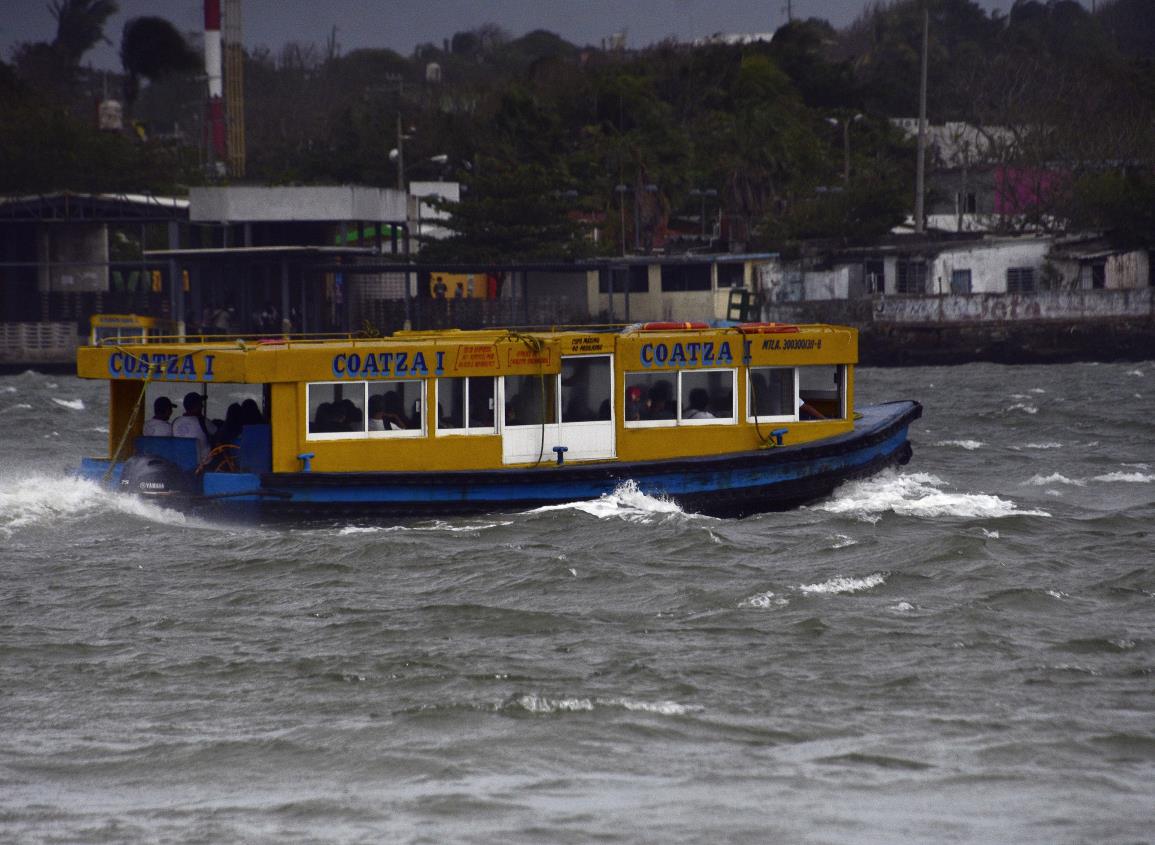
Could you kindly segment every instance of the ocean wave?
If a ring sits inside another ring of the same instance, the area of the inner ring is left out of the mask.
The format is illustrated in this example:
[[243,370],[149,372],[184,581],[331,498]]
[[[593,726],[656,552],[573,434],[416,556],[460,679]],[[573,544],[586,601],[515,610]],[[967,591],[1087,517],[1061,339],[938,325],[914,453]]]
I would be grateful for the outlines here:
[[1005,410],[1008,412],[1016,411],[1021,411],[1030,415],[1034,415],[1038,413],[1038,407],[1022,402],[1014,403]]
[[54,397],[50,400],[58,405],[72,410],[81,411],[85,410],[85,402],[81,399],[61,399]]
[[1062,484],[1081,487],[1086,485],[1086,481],[1077,479],[1072,479],[1057,473],[1053,473],[1047,476],[1036,475],[1022,484],[1026,485],[1037,486],[1046,486],[1056,484]]
[[337,531],[339,536],[344,536],[360,534],[422,532],[467,533],[511,525],[513,521],[503,521],[486,523],[464,524],[453,524],[439,520],[430,525],[409,525],[367,526],[347,525]]
[[533,714],[545,714],[590,712],[600,708],[611,708],[669,716],[679,716],[694,712],[700,712],[703,708],[671,701],[659,701],[651,702],[621,697],[604,698],[594,697],[549,697],[534,693],[521,693],[510,697],[503,705],[503,709],[520,709]]
[[926,473],[897,474],[893,469],[872,478],[848,483],[838,488],[830,499],[811,506],[813,509],[829,513],[851,515],[867,521],[877,521],[883,513],[892,512],[898,515],[932,519],[941,517],[972,519],[983,519],[1016,516],[1051,516],[1046,511],[1020,509],[1013,501],[987,494],[950,493],[939,489],[946,484],[936,476]]
[[979,440],[963,440],[945,440],[936,442],[934,445],[944,447],[956,447],[971,451],[979,449],[987,445]]
[[1151,474],[1138,472],[1114,472],[1093,477],[1092,480],[1099,482],[1144,483],[1150,483],[1155,481],[1155,474]]
[[576,510],[601,519],[617,518],[632,522],[650,523],[656,518],[669,518],[673,516],[688,516],[678,504],[664,498],[650,496],[641,491],[634,480],[629,480],[617,486],[611,493],[605,494],[597,499],[554,505],[541,506],[528,512],[532,514],[566,510]]
[[1063,444],[1059,442],[1048,441],[1035,443],[1035,442],[1024,444],[1021,448],[1027,449],[1046,450],[1063,448]]
[[774,592],[768,590],[745,598],[738,603],[738,608],[745,608],[766,609],[777,606],[784,606],[789,603],[787,599],[782,597],[776,596]]
[[39,524],[51,523],[71,517],[85,516],[102,510],[134,516],[155,522],[170,524],[184,524],[188,521],[182,513],[166,509],[135,496],[113,493],[104,489],[94,482],[78,478],[34,476],[0,483],[0,533],[9,536],[17,530]]
[[871,589],[885,583],[886,577],[881,573],[875,573],[861,578],[838,576],[821,583],[798,586],[798,590],[805,594],[842,594],[859,592]]
[[0,413],[6,413],[10,411],[17,410],[30,410],[32,407],[32,405],[25,403],[19,403],[14,405],[6,407],[7,408],[0,409]]

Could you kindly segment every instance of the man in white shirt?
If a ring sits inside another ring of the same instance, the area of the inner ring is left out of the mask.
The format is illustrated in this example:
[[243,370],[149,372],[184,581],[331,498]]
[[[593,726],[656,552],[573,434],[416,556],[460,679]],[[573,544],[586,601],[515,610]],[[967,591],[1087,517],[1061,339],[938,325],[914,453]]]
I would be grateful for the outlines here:
[[143,423],[143,436],[166,437],[172,436],[172,425],[170,418],[174,405],[167,397],[159,397],[154,402],[154,417]]
[[172,423],[172,436],[193,438],[197,440],[198,461],[203,461],[210,451],[211,424],[203,418],[203,401],[201,395],[195,392],[190,392],[184,397],[183,404],[185,413]]

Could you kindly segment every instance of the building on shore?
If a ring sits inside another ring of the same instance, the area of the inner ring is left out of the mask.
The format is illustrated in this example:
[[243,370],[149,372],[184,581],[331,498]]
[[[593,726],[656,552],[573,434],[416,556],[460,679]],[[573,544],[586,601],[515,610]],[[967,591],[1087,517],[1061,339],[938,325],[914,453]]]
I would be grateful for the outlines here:
[[760,320],[837,322],[858,326],[863,333],[863,361],[885,363],[992,358],[1003,360],[1058,360],[1067,357],[1139,357],[1153,348],[1152,261],[1147,249],[1118,249],[1101,238],[1046,235],[997,236],[965,231],[922,236],[898,235],[866,248],[811,243],[794,259],[771,253],[720,252],[622,256],[581,262],[514,262],[481,266],[423,264],[412,261],[420,239],[446,234],[430,195],[453,197],[454,183],[426,183],[406,192],[362,186],[198,188],[187,199],[66,194],[0,199],[0,366],[69,366],[92,315],[131,314],[163,319],[179,333],[265,336],[290,332],[365,332],[387,334],[403,328],[613,324],[675,320]]

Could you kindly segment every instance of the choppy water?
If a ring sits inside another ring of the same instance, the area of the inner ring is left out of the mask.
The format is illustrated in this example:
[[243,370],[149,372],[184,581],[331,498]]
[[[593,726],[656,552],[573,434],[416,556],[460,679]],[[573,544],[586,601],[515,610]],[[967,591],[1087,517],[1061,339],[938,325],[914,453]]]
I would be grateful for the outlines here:
[[63,472],[83,454],[105,450],[103,384],[31,373],[0,378],[0,601],[0,839],[23,842],[1047,842],[1149,842],[1155,839],[1155,361],[1142,364],[863,370],[859,399],[920,398],[927,412],[914,428],[915,460],[901,472],[848,486],[812,508],[733,521],[697,517],[626,489],[605,500],[534,512],[388,527],[351,524],[310,530],[216,528],[132,499],[108,499]]

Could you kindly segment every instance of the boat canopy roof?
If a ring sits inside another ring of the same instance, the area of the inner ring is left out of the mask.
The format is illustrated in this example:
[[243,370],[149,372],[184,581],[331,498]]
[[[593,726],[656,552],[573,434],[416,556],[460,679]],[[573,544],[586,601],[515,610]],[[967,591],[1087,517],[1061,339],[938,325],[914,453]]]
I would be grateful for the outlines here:
[[632,326],[620,331],[576,330],[525,331],[509,329],[410,331],[379,338],[349,336],[217,339],[156,338],[146,343],[108,342],[78,349],[78,376],[95,379],[182,382],[273,383],[404,377],[530,375],[559,372],[562,356],[614,354],[625,371],[669,367],[686,368],[707,367],[724,360],[733,365],[759,366],[857,363],[857,331],[851,328],[820,325],[745,324],[721,328],[687,323],[651,323]]

